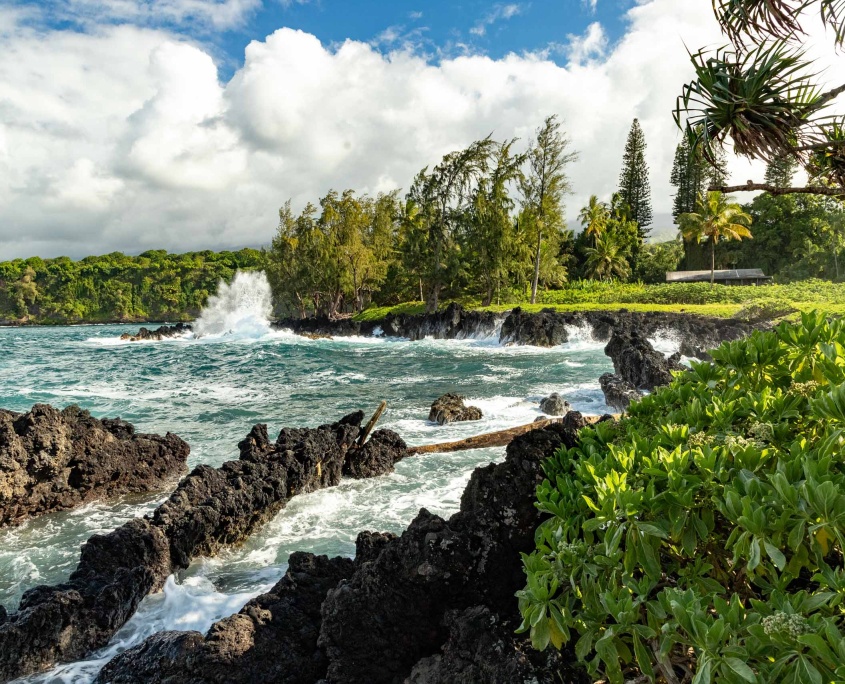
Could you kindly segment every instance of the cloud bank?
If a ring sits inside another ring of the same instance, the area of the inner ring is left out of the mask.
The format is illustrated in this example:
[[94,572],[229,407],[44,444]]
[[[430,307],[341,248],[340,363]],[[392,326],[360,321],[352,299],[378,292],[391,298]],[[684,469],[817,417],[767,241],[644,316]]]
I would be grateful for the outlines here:
[[[655,212],[667,224],[671,204],[670,167],[679,136],[670,117],[675,98],[691,75],[683,41],[692,46],[723,42],[708,4],[650,0],[629,11],[629,31],[612,46],[597,23],[567,44],[568,63],[562,67],[541,54],[510,55],[497,61],[477,54],[431,63],[408,47],[385,54],[369,44],[351,41],[329,49],[308,33],[283,28],[247,47],[243,65],[226,84],[221,82],[211,52],[161,29],[118,24],[86,32],[29,30],[8,15],[0,18],[6,48],[0,53],[0,238],[0,259],[31,255],[75,257],[118,250],[132,253],[151,248],[182,250],[267,244],[276,228],[278,207],[289,197],[298,208],[333,189],[350,187],[371,193],[408,186],[415,172],[445,154],[491,132],[501,139],[517,136],[527,142],[546,116],[558,113],[581,159],[570,168],[575,193],[567,202],[571,219],[592,193],[607,198],[616,187],[625,138],[633,118],[640,118],[647,140]],[[737,161],[734,181],[762,175]],[[192,8],[193,0],[171,0],[172,7]],[[248,6],[248,1],[227,0],[213,5]]]

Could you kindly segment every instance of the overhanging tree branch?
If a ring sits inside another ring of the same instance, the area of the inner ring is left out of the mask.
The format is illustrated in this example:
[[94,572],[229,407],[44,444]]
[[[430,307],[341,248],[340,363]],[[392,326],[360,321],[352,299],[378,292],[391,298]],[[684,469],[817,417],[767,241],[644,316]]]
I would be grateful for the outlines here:
[[795,187],[780,187],[764,183],[759,183],[749,182],[743,185],[727,186],[710,186],[708,191],[715,191],[726,193],[745,191],[764,191],[772,195],[801,194],[814,194],[837,197],[840,196],[845,196],[845,188],[841,187],[817,186]]

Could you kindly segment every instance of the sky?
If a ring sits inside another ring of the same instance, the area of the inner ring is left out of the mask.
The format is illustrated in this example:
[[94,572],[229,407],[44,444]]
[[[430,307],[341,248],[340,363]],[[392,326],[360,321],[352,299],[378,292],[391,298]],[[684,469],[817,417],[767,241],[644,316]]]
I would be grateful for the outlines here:
[[[638,116],[645,134],[657,234],[672,235],[670,167],[680,135],[670,115],[682,85],[692,77],[686,47],[724,44],[708,0],[528,0],[524,2],[367,0],[7,0],[0,8],[0,258],[82,256],[119,251],[135,254],[154,247],[177,251],[268,245],[278,223],[278,208],[289,198],[297,209],[335,189],[353,188],[371,194],[406,187],[422,167],[436,164],[442,156],[492,132],[496,139],[518,138],[526,146],[547,115],[558,114],[580,159],[569,167],[574,193],[566,199],[570,222],[593,193],[606,200],[616,188],[625,140],[633,118]],[[761,166],[731,158],[732,181],[761,180]]]

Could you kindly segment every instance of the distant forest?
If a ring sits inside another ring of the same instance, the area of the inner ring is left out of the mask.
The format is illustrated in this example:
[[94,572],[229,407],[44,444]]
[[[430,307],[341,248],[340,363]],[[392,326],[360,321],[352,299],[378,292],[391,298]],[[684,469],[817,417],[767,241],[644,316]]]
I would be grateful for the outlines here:
[[118,252],[74,261],[67,257],[44,259],[37,257],[0,262],[0,323],[19,322],[54,323],[167,320],[184,320],[196,317],[210,294],[215,293],[220,279],[229,281],[238,269],[260,269],[264,263],[263,252],[253,249],[243,249],[235,252],[202,251],[182,254],[169,254],[163,250],[151,250],[137,256],[127,256]]

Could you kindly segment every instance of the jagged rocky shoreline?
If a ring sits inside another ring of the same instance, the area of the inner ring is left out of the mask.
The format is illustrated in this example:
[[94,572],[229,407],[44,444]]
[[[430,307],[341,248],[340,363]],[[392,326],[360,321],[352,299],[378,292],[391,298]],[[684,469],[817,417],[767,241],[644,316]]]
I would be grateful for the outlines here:
[[418,340],[428,337],[439,339],[462,339],[472,337],[494,337],[502,344],[534,345],[548,347],[566,343],[573,329],[588,329],[596,341],[609,341],[614,331],[635,331],[648,338],[664,331],[675,335],[692,355],[700,355],[703,350],[717,346],[722,342],[747,336],[754,328],[751,324],[737,320],[679,313],[615,311],[593,311],[561,312],[549,309],[534,313],[524,312],[520,307],[503,314],[467,310],[454,302],[441,311],[431,314],[391,314],[378,321],[357,321],[350,319],[331,320],[325,317],[281,320],[274,324],[274,328],[290,330],[298,334],[326,336],[380,335]]
[[571,411],[561,423],[520,436],[508,446],[505,462],[476,469],[462,497],[460,511],[445,521],[423,509],[401,536],[364,532],[358,535],[355,560],[293,553],[286,576],[267,593],[252,600],[237,614],[219,621],[204,635],[197,632],[161,632],[113,659],[98,676],[100,684],[266,682],[293,684],[411,682],[415,684],[535,681],[577,683],[589,681],[567,652],[535,652],[524,636],[513,633],[520,622],[514,593],[525,584],[519,554],[534,547],[534,533],[542,517],[534,506],[535,488],[542,478],[541,462],[562,445],[573,446],[585,419]]
[[354,413],[335,423],[315,428],[283,429],[274,443],[269,440],[266,425],[256,425],[239,445],[240,458],[215,468],[201,464],[182,480],[168,500],[145,518],[136,518],[108,534],[92,536],[82,548],[80,562],[68,581],[55,586],[39,586],[25,592],[17,612],[8,615],[0,609],[0,682],[47,669],[57,663],[78,660],[104,645],[132,615],[146,594],[160,589],[170,573],[187,567],[194,557],[212,555],[224,546],[238,543],[275,515],[295,495],[338,484],[342,475],[369,477],[391,471],[394,463],[406,455],[405,443],[396,434],[386,430],[376,431],[365,445],[359,444],[363,412]]
[[20,413],[0,409],[0,527],[18,523],[44,513],[71,509],[95,500],[130,493],[139,493],[160,490],[173,483],[186,469],[186,460],[190,451],[188,444],[169,432],[165,436],[136,433],[133,425],[119,419],[97,419],[75,405],[61,411],[49,405],[37,404],[28,412]]

